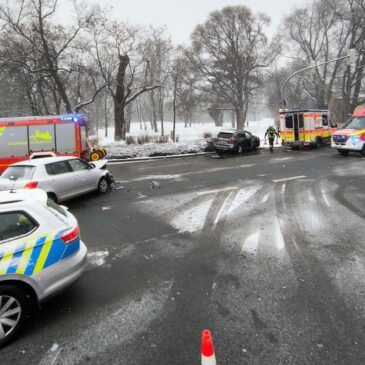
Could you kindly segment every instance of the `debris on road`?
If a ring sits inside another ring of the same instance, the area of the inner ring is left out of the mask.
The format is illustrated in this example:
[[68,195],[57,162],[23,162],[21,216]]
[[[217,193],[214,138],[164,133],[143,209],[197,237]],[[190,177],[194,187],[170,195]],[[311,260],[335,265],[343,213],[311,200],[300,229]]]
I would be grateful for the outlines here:
[[156,188],[160,188],[160,184],[156,181],[151,181],[150,184],[151,189]]

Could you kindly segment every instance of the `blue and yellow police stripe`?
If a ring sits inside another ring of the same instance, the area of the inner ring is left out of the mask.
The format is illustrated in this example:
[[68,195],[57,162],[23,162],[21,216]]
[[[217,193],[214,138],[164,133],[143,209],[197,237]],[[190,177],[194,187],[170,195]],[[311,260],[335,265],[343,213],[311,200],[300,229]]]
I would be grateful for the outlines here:
[[30,276],[36,274],[55,263],[69,256],[79,249],[79,239],[72,243],[67,245],[59,238],[63,232],[63,230],[55,235],[51,233],[44,235],[31,238],[28,241],[13,245],[4,251],[0,251],[0,275],[11,274],[16,274]]

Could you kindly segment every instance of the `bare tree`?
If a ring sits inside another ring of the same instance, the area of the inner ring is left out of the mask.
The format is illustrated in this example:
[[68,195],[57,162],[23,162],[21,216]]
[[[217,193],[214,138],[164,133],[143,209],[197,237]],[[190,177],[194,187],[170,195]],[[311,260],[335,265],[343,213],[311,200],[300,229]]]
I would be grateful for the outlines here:
[[151,110],[151,124],[156,133],[158,131],[157,120],[159,116],[161,127],[161,135],[164,135],[164,110],[166,94],[166,88],[170,78],[172,69],[171,60],[171,54],[173,47],[170,38],[165,35],[165,28],[159,28],[149,27],[148,32],[148,36],[146,52],[146,57],[148,57],[149,62],[148,66],[149,82],[150,85],[157,84],[160,86],[157,90],[153,90],[149,93]]
[[189,62],[184,53],[184,49],[181,47],[177,47],[175,54],[175,59],[173,62],[173,77],[174,89],[176,92],[175,99],[176,97],[176,109],[178,114],[184,121],[185,127],[191,126],[194,114],[198,106],[200,100],[197,88],[197,78]]
[[[294,45],[294,51],[297,56],[302,56],[308,66],[312,60],[318,64],[327,62],[331,60],[340,58],[344,52],[348,36],[345,28],[337,23],[337,17],[331,4],[339,0],[314,0],[309,6],[296,9],[291,15],[285,18],[283,28],[287,30]],[[332,86],[336,79],[338,72],[343,61],[339,60],[332,64],[326,64],[316,68],[314,73],[308,72],[301,77],[306,77],[308,81],[307,85],[312,85],[313,89],[312,93],[318,108],[326,108],[332,95]]]
[[[80,91],[77,100],[71,100],[74,88],[74,74],[80,72],[80,67],[75,67],[74,56],[80,51],[77,44],[83,30],[92,23],[96,13],[94,9],[79,5],[75,2],[75,13],[77,17],[77,23],[67,28],[58,24],[54,20],[58,0],[20,0],[15,2],[9,1],[0,6],[0,21],[2,25],[2,35],[8,39],[9,44],[7,57],[2,62],[15,65],[26,73],[32,78],[30,90],[35,90],[43,105],[44,111],[37,107],[38,111],[50,112],[45,90],[50,91],[54,98],[56,112],[59,113],[63,108],[69,113],[79,110],[93,101],[97,94],[105,85],[96,86],[94,79],[92,83],[95,87],[93,95],[90,88],[86,87],[83,93],[88,96],[88,100],[82,102]],[[83,75],[87,76],[88,72]]]
[[[308,5],[295,10],[291,15],[285,18],[283,28],[289,31],[289,41],[293,46],[293,55],[301,57],[307,66],[312,62],[323,65],[316,68],[314,73],[309,72],[302,74],[301,78],[306,80],[304,91],[315,101],[316,107],[327,107],[333,99],[341,99],[343,103],[343,118],[354,109],[355,105],[360,102],[360,95],[363,84],[363,79],[365,63],[365,24],[364,20],[365,4],[363,0],[315,0]],[[358,49],[359,55],[354,66],[347,65],[345,57],[349,48]]]
[[365,9],[365,4],[364,0],[345,0],[342,7],[334,6],[334,10],[340,22],[346,30],[348,35],[348,48],[357,50],[358,55],[354,65],[344,65],[343,70],[343,80],[341,85],[342,103],[342,120],[346,120],[349,113],[352,113],[355,107],[365,101],[364,93],[365,49],[365,23],[364,19]]
[[90,51],[94,56],[99,68],[101,74],[113,99],[114,105],[115,140],[125,139],[126,133],[126,117],[125,113],[126,107],[144,93],[158,88],[159,84],[150,85],[149,80],[149,60],[146,56],[146,47],[147,41],[142,28],[131,26],[123,23],[113,22],[109,22],[106,16],[100,18],[97,25],[93,28],[92,41],[92,48],[90,44]]
[[201,88],[205,91],[220,98],[225,100],[226,105],[234,108],[237,118],[237,128],[243,128],[246,118],[251,93],[261,84],[260,70],[270,65],[275,58],[279,48],[270,49],[263,28],[269,24],[269,18],[263,14],[254,15],[250,9],[244,6],[230,6],[211,13],[207,21],[202,25],[198,25],[192,35],[193,46],[187,53],[189,59],[201,80]]

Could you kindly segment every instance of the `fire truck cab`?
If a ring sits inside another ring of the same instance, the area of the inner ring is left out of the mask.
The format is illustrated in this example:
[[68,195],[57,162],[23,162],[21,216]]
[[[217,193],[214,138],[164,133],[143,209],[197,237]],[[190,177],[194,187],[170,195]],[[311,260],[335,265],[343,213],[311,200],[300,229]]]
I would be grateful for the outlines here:
[[25,117],[0,118],[0,174],[10,165],[14,163],[34,158],[56,156],[75,156],[87,159],[96,160],[103,157],[106,153],[98,152],[95,148],[91,149],[87,140],[87,131],[85,117],[79,114],[66,114],[62,115]]
[[335,125],[333,125],[329,119],[329,110],[311,109],[304,109],[292,110],[282,109],[279,110],[280,134],[283,146],[287,146],[292,148],[307,147],[312,146],[317,147],[323,144],[330,143],[332,134],[336,131]]

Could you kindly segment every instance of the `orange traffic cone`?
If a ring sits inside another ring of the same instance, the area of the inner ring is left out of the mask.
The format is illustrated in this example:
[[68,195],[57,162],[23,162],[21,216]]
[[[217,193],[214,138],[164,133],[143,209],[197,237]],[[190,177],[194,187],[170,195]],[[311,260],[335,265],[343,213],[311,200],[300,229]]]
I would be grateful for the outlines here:
[[213,342],[211,334],[212,333],[208,330],[204,330],[202,333],[201,357],[201,365],[217,365],[214,350]]

